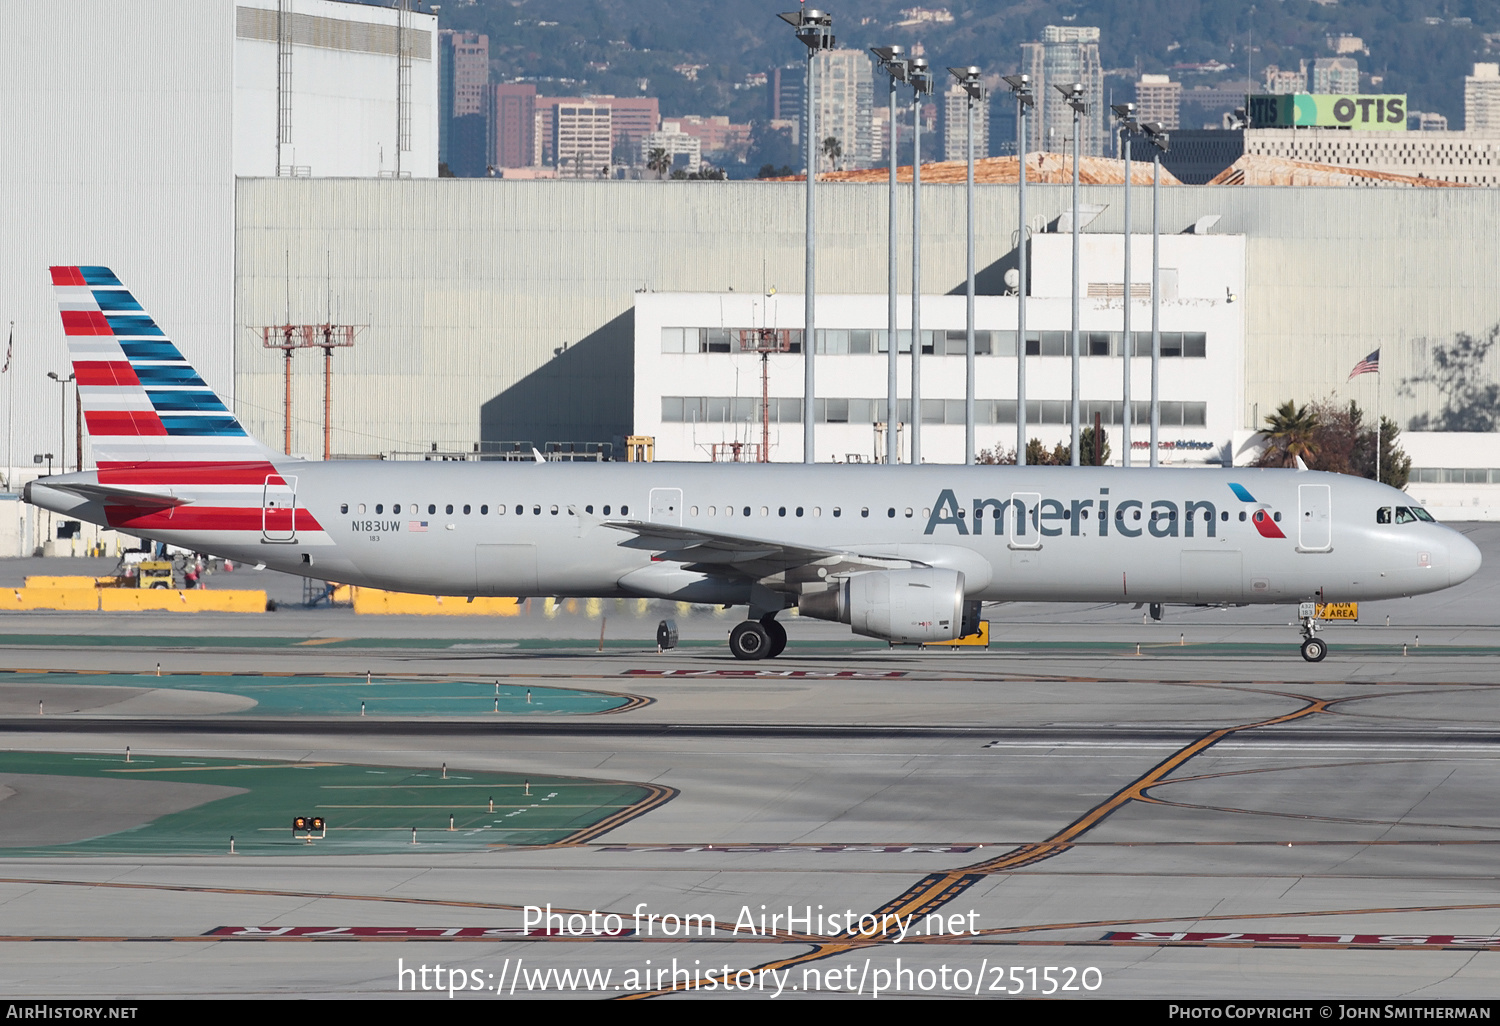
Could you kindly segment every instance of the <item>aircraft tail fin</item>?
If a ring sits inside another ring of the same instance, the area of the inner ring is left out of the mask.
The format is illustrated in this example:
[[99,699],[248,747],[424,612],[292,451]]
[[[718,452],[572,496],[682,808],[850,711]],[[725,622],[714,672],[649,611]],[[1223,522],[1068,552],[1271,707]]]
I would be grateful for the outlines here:
[[60,266],[50,268],[85,420],[102,481],[122,474],[134,479],[146,471],[141,483],[165,481],[171,467],[194,479],[203,469],[243,463],[252,477],[268,468],[273,452],[246,432],[220,397],[208,385],[109,268],[100,266]]

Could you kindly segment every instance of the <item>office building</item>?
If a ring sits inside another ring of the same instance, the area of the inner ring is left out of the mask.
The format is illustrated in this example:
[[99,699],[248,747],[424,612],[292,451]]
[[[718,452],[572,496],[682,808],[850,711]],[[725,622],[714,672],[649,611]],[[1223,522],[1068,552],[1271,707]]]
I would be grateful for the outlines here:
[[1485,133],[1500,136],[1500,63],[1476,63],[1473,67],[1473,74],[1465,77],[1465,131],[1473,133]]
[[1100,156],[1106,154],[1103,103],[1103,76],[1099,53],[1099,29],[1095,27],[1049,25],[1045,27],[1042,42],[1022,43],[1022,69],[1030,74],[1037,105],[1036,114],[1028,120],[1028,151],[1071,152],[1074,113],[1055,86],[1076,83],[1082,84],[1087,110],[1080,120],[1080,153],[1085,156]]
[[1159,122],[1169,131],[1178,130],[1182,88],[1181,82],[1172,82],[1168,75],[1152,74],[1143,74],[1136,84],[1136,118],[1141,123]]
[[[967,135],[969,94],[959,85],[955,83],[944,92],[940,109],[943,142],[941,159],[948,161],[967,160]],[[976,102],[973,114],[975,136],[974,155],[977,160],[989,155],[989,102]]]
[[1344,57],[1320,58],[1313,61],[1309,72],[1308,91],[1313,94],[1333,94],[1352,95],[1360,93],[1358,62],[1352,58]]

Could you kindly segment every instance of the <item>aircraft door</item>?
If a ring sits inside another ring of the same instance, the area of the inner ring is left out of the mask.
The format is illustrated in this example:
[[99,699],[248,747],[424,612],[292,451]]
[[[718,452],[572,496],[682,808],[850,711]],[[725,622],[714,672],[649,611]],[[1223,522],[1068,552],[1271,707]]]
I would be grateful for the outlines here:
[[1298,500],[1299,514],[1298,550],[1306,552],[1322,552],[1331,550],[1331,503],[1330,486],[1322,484],[1299,485]]
[[651,490],[649,498],[649,521],[653,523],[677,526],[681,526],[683,493],[680,488],[657,488]]
[[289,543],[296,540],[296,476],[286,477],[275,475],[266,477],[263,495],[263,541],[277,543]]
[[1013,549],[1040,549],[1041,541],[1038,519],[1038,508],[1041,498],[1039,492],[1012,493],[1009,510],[1005,514],[1006,535],[1009,547]]

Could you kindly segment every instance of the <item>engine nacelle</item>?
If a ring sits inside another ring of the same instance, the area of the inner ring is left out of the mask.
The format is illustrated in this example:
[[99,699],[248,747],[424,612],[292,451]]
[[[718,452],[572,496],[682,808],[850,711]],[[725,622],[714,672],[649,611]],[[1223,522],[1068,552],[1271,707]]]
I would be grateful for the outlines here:
[[849,624],[855,633],[899,643],[950,641],[977,628],[977,603],[965,603],[964,574],[953,570],[930,568],[889,571],[872,571],[852,574],[827,591],[802,596],[798,606],[801,615]]

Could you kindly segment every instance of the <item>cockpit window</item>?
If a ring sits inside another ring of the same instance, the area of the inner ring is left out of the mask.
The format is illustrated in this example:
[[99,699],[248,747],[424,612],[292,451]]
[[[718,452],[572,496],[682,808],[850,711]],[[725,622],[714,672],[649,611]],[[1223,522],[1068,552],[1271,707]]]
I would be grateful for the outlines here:
[[1435,518],[1424,508],[1420,507],[1412,507],[1412,512],[1418,520],[1426,522],[1436,522]]
[[1378,508],[1376,514],[1376,520],[1377,524],[1390,524],[1392,521],[1392,508],[1388,507]]
[[1395,508],[1395,524],[1400,524],[1416,522],[1419,519],[1413,511],[1407,507],[1402,506]]

